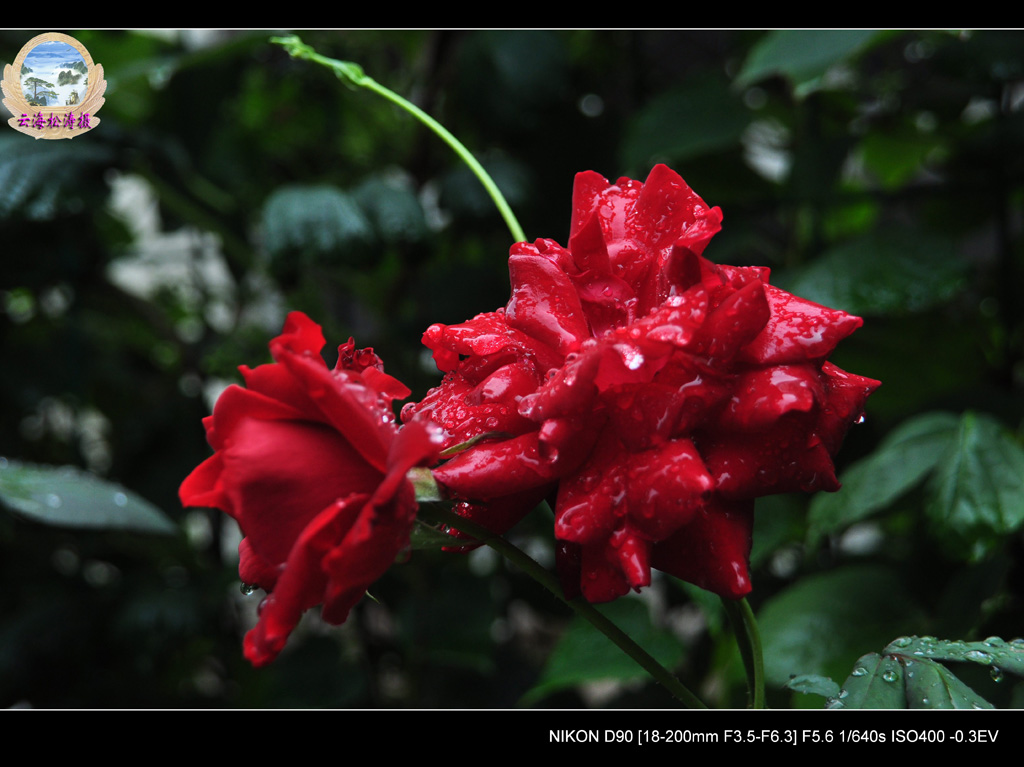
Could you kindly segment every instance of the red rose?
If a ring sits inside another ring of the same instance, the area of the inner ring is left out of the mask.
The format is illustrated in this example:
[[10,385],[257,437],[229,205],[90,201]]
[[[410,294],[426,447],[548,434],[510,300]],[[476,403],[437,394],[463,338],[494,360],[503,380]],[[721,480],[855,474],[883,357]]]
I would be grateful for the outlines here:
[[560,573],[569,593],[580,590],[591,601],[605,601],[648,584],[652,566],[731,598],[750,592],[748,562],[754,498],[771,493],[838,489],[832,458],[878,382],[841,371],[825,360],[837,343],[862,324],[859,318],[797,298],[768,284],[768,268],[717,266],[700,255],[722,222],[719,208],[709,208],[676,173],[662,165],[654,168],[645,183],[622,178],[613,186],[593,171],[576,175],[568,249],[546,239],[513,245],[509,261],[512,295],[507,307],[459,325],[430,327],[423,338],[446,377],[420,404],[406,406],[401,417],[409,424],[426,417],[444,428],[445,448],[482,435],[489,435],[436,470],[435,477],[458,500],[465,515],[502,533],[545,497],[554,497]]
[[183,505],[219,508],[237,520],[245,537],[240,546],[240,578],[268,591],[257,625],[245,638],[245,654],[255,666],[274,660],[304,611],[321,603],[324,620],[340,625],[369,586],[383,574],[407,544],[417,508],[412,487],[405,477],[410,468],[435,461],[438,450],[436,431],[421,422],[398,430],[390,406],[393,399],[407,397],[409,389],[387,374],[372,349],[355,350],[352,340],[340,347],[338,364],[332,372],[318,354],[325,343],[321,328],[300,312],[289,314],[282,333],[269,344],[275,363],[241,370],[247,387],[231,386],[222,394],[204,425],[215,454],[192,472],[179,489]]

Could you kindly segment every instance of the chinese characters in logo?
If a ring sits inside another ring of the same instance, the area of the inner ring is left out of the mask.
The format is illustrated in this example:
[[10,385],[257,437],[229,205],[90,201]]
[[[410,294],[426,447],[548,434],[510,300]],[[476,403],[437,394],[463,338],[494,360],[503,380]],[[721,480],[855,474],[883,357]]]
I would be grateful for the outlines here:
[[18,122],[19,127],[29,127],[39,130],[64,128],[73,129],[77,128],[87,130],[91,127],[89,113],[83,112],[76,117],[72,110],[62,115],[52,113],[47,117],[42,113],[35,113],[31,118],[27,114],[22,113]]

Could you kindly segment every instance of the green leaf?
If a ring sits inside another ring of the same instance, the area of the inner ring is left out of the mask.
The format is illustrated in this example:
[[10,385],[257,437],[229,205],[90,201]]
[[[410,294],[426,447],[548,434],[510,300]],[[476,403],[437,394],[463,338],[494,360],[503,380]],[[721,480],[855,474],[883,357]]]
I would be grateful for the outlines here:
[[757,498],[752,547],[750,555],[750,564],[752,568],[757,569],[766,563],[775,552],[787,545],[800,545],[805,537],[807,510],[806,498],[803,494],[788,493]]
[[24,135],[12,133],[0,137],[0,219],[9,217],[17,210],[21,209],[29,219],[46,220],[54,217],[69,197],[77,196],[79,183],[83,175],[99,166],[105,165],[112,160],[112,153],[105,145],[92,142],[29,140]]
[[871,653],[860,658],[857,662],[838,695],[828,701],[827,708],[864,709],[903,709],[907,707],[904,689],[904,668],[895,658]]
[[841,676],[865,646],[883,646],[888,638],[919,624],[921,610],[907,590],[904,577],[883,567],[872,564],[844,568],[831,572],[801,579],[765,603],[759,614],[767,682],[784,686],[794,674],[818,674],[837,678]]
[[[648,678],[647,673],[634,661],[587,621],[577,617],[570,625],[549,658],[541,679],[523,698],[523,704],[529,705],[558,690],[589,682],[604,681],[626,682],[631,680]],[[665,667],[670,669],[682,662],[683,646],[674,635],[653,625],[646,605],[640,600],[623,598],[607,605],[602,605],[600,610]]]
[[989,709],[994,707],[964,683],[949,669],[936,661],[972,663],[992,668],[994,678],[1006,671],[1024,676],[1024,640],[1018,639],[1009,642],[993,636],[981,642],[967,642],[959,640],[940,640],[933,637],[903,636],[885,646],[884,655],[872,653],[859,659],[839,694],[831,697],[826,707],[851,709],[902,708],[955,709]]
[[1005,537],[1019,529],[1024,523],[1024,449],[1007,433],[997,421],[986,415],[967,412],[962,417],[956,435],[945,451],[930,484],[926,512],[932,523],[932,530],[954,554],[976,562],[989,555],[1002,543]]
[[887,229],[884,234],[874,233],[833,248],[794,274],[781,275],[780,286],[791,292],[821,304],[859,315],[901,315],[920,312],[945,303],[960,292],[966,283],[968,265],[948,239],[913,230]]
[[828,698],[836,698],[840,693],[840,686],[832,678],[811,674],[795,676],[786,683],[786,688],[805,694],[813,694]]
[[414,242],[423,238],[427,230],[426,220],[422,206],[409,183],[402,176],[378,175],[364,181],[353,191],[353,197],[372,224],[379,238],[385,243],[400,242]]
[[622,150],[625,167],[648,169],[652,160],[679,162],[706,153],[737,145],[750,120],[750,113],[733,93],[714,77],[693,78],[683,85],[660,95],[644,106],[629,126]]
[[330,185],[288,186],[276,190],[266,202],[263,213],[264,242],[268,251],[276,256],[295,251],[312,256],[319,254],[343,251],[346,247],[368,241],[372,236],[372,228],[360,208],[349,195]]
[[892,133],[872,132],[864,136],[859,146],[859,154],[872,179],[886,189],[898,190],[919,176],[928,163],[943,147],[942,137],[925,133],[910,127],[901,130],[897,128]]
[[804,95],[817,86],[820,79],[829,68],[843,61],[854,57],[887,36],[885,32],[870,30],[849,30],[779,30],[766,34],[752,49],[735,81],[735,88],[744,88],[770,76],[780,75],[790,80],[799,95]]
[[55,467],[26,464],[0,457],[0,501],[14,511],[35,521],[50,525],[78,528],[107,529],[121,529],[171,535],[177,532],[177,526],[151,503],[118,485],[72,467]]
[[946,667],[931,660],[915,661],[906,660],[905,665],[905,688],[906,700],[909,708],[946,709],[992,709],[992,705],[967,686]]
[[990,637],[983,641],[969,642],[958,640],[938,640],[933,637],[914,637],[900,637],[885,648],[885,652],[895,654],[943,661],[973,663],[995,669],[999,672],[1007,672],[1024,677],[1024,639],[1015,639],[1008,642],[998,637]]
[[958,426],[958,416],[943,412],[924,413],[907,421],[888,435],[870,456],[851,465],[841,476],[842,489],[835,493],[818,493],[812,501],[809,514],[809,545],[816,546],[822,537],[845,528],[887,507],[920,482],[935,468],[954,439]]

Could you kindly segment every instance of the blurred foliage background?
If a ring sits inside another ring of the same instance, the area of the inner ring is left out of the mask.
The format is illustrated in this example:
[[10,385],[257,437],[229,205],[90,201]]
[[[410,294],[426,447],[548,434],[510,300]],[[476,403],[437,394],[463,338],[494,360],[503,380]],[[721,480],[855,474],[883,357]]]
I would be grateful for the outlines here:
[[[176,487],[209,454],[200,421],[239,366],[270,361],[266,345],[293,308],[324,325],[328,356],[348,336],[376,350],[419,399],[440,378],[418,340],[432,322],[456,323],[508,301],[508,232],[480,186],[436,137],[384,100],[345,88],[324,68],[291,59],[262,32],[70,32],[105,70],[108,86],[98,128],[72,141],[40,141],[0,129],[0,225],[5,251],[0,283],[0,469],[29,464],[76,467],[121,485],[171,519],[171,532],[80,528],[6,502],[0,513],[0,705],[42,707],[357,707],[672,706],[671,699],[605,641],[573,623],[568,610],[485,550],[466,556],[423,550],[389,572],[340,630],[307,616],[276,664],[256,672],[242,659],[240,642],[261,597],[238,591],[236,526],[218,511],[180,509]],[[839,456],[844,491],[822,497],[779,496],[759,501],[751,602],[762,623],[772,706],[822,706],[822,698],[783,688],[792,675],[822,674],[842,682],[855,660],[906,633],[973,640],[1024,634],[1024,431],[1024,240],[1024,33],[1020,32],[872,31],[299,31],[322,54],[351,61],[437,118],[478,155],[500,185],[530,238],[567,239],[573,174],[584,169],[643,179],[656,161],[669,163],[726,219],[705,255],[718,262],[773,267],[773,282],[803,296],[862,315],[866,324],[833,357],[840,367],[884,381]],[[667,577],[642,595],[609,605],[609,612],[714,706],[745,706],[742,666],[717,600]],[[964,680],[997,706],[1024,706],[1022,686],[981,666],[960,665]],[[550,518],[535,512],[511,536],[539,560],[551,562]],[[9,63],[36,32],[2,31],[0,58]]]

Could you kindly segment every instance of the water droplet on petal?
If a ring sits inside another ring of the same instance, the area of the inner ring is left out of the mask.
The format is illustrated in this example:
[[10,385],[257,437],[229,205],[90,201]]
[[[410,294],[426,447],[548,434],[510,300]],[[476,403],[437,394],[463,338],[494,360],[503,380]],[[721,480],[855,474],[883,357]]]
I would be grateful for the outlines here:
[[249,596],[256,591],[258,587],[253,584],[249,584],[242,582],[240,585],[240,592],[245,596]]

